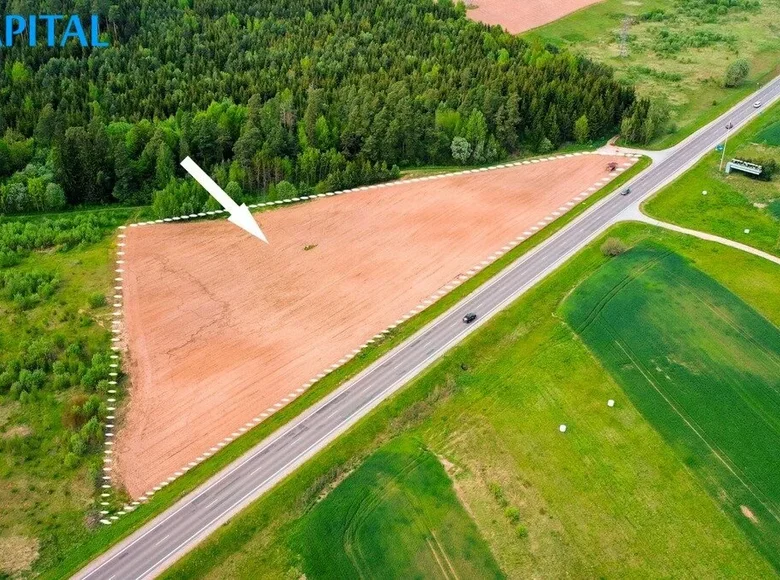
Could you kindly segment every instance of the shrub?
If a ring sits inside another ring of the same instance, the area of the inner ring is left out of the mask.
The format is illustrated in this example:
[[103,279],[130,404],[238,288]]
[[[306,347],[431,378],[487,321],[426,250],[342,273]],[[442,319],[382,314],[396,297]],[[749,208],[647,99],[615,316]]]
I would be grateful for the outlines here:
[[79,457],[72,452],[68,452],[65,457],[63,462],[66,468],[72,469],[78,465],[79,461]]
[[724,85],[727,87],[735,87],[742,83],[749,74],[749,60],[741,58],[730,63],[725,72]]
[[296,187],[292,184],[286,181],[280,181],[276,186],[276,195],[277,199],[290,199],[296,197],[298,193]]
[[510,506],[505,509],[504,513],[507,518],[513,524],[517,524],[520,519],[520,514],[519,509],[513,506]]
[[601,247],[601,251],[604,256],[611,257],[615,257],[620,255],[625,252],[627,248],[623,241],[618,238],[611,237],[604,242]]
[[518,538],[523,539],[527,537],[528,535],[528,531],[526,527],[522,524],[518,524],[515,531]]
[[11,300],[22,309],[30,309],[53,294],[59,283],[59,279],[52,273],[33,271],[31,272],[10,272],[0,273],[0,297]]
[[72,433],[69,443],[69,448],[72,453],[78,456],[81,456],[85,454],[87,450],[87,445],[83,438],[79,433]]
[[489,490],[498,504],[503,507],[506,507],[508,503],[504,495],[504,493],[501,487],[498,483],[494,482],[490,482],[488,485]]
[[82,407],[89,397],[83,394],[75,394],[64,405],[62,413],[62,417],[63,425],[70,429],[80,429],[82,425],[86,422],[83,417],[82,412]]
[[541,141],[538,148],[538,152],[542,154],[548,153],[552,151],[554,147],[553,143],[549,139],[545,137]]
[[91,294],[88,298],[88,303],[91,308],[98,308],[106,305],[106,296],[102,293],[97,292]]

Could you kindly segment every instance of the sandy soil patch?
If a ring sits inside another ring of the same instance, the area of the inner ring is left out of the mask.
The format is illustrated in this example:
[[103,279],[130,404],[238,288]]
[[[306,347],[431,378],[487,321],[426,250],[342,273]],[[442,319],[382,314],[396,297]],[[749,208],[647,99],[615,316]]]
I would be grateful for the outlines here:
[[752,511],[746,506],[741,504],[740,509],[743,516],[744,516],[754,523],[758,523],[758,521],[756,517]]
[[412,308],[606,175],[608,161],[624,162],[626,158],[585,155],[534,164],[425,181],[325,198],[259,215],[271,245],[263,245],[226,221],[154,225],[127,229],[124,271],[124,321],[132,381],[131,394],[116,445],[118,476],[134,498],[155,486],[398,319]]
[[26,437],[32,434],[32,430],[29,426],[25,425],[19,425],[11,427],[2,433],[2,439],[9,439],[17,437]]
[[596,3],[601,0],[472,0],[470,4],[477,7],[468,10],[467,14],[471,19],[492,25],[501,25],[513,34],[524,32],[556,20],[563,17],[572,12]]
[[0,537],[0,573],[6,574],[10,576],[16,575],[29,569],[38,557],[39,545],[38,539],[17,535]]

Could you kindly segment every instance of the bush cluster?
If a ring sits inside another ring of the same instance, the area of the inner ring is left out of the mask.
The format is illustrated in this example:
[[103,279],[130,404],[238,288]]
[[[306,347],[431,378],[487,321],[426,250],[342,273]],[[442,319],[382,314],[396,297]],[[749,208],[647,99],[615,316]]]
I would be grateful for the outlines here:
[[79,214],[58,216],[54,218],[16,219],[0,219],[0,267],[7,267],[18,263],[21,257],[32,251],[52,248],[71,249],[75,247],[95,243],[103,239],[105,235],[125,220],[126,214],[108,212],[87,212]]
[[[69,433],[61,443],[66,465],[72,467],[78,463],[78,459],[101,443],[103,435],[103,422],[106,412],[101,394],[107,390],[110,368],[110,354],[102,352],[89,356],[86,348],[78,341],[68,343],[62,334],[53,334],[22,342],[16,355],[8,357],[0,366],[0,394],[25,405],[33,404],[45,397],[57,396],[64,391],[69,391],[62,409],[62,423]],[[27,445],[17,442],[13,445],[23,445],[17,451],[28,451]]]
[[4,272],[0,271],[0,297],[13,302],[18,307],[25,310],[32,308],[53,295],[59,284],[59,280],[55,274],[48,272],[35,271],[23,272],[10,271]]
[[615,257],[624,253],[627,249],[627,247],[623,241],[618,238],[610,237],[601,246],[601,253],[607,257]]

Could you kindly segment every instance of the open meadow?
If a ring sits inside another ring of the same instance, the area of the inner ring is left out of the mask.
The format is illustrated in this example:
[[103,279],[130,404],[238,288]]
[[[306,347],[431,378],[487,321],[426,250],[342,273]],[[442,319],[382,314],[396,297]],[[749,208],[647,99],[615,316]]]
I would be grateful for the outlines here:
[[[606,0],[526,33],[526,37],[568,48],[614,67],[618,79],[635,86],[638,94],[660,102],[670,113],[669,125],[655,136],[649,146],[659,149],[673,145],[721,113],[780,72],[780,0],[719,2],[711,1],[688,2],[683,0]],[[723,86],[727,67],[737,59],[744,59],[750,68],[747,77],[732,88]]]

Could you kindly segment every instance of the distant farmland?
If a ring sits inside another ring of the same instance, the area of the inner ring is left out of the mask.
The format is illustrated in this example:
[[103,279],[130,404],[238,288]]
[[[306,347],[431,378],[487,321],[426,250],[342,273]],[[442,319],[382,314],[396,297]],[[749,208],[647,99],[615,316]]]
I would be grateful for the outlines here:
[[649,244],[640,246],[604,266],[577,289],[562,307],[568,321],[624,389],[638,409],[649,420],[701,482],[776,569],[780,571],[780,456],[777,452],[780,447],[780,331],[725,288],[670,251]]
[[294,540],[303,558],[303,570],[308,578],[503,578],[502,574],[486,543],[456,497],[452,484],[437,457],[414,438],[402,437],[380,449],[299,522],[299,531]]

